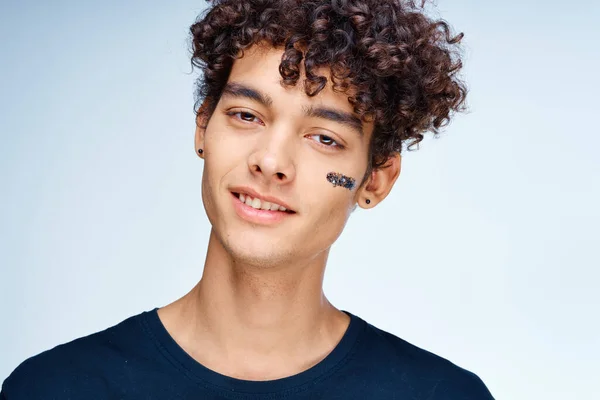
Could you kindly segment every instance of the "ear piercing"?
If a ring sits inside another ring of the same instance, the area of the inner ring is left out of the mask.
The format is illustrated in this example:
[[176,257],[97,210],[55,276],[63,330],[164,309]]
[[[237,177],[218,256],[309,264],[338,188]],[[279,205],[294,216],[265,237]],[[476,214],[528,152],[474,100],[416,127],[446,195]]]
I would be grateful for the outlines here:
[[367,205],[371,203],[370,199],[366,199],[366,201],[365,201]]
[[203,153],[203,149],[199,148],[201,149],[198,149],[198,152],[201,156]]
[[341,186],[349,190],[353,189],[355,185],[355,179],[344,175],[339,173],[329,172],[326,177],[329,182],[333,184],[334,187]]

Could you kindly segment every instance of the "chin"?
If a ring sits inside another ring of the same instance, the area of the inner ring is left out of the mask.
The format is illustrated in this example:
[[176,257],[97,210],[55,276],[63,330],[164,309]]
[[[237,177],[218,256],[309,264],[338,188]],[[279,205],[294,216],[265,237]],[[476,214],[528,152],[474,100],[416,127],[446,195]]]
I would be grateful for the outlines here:
[[294,258],[292,254],[279,251],[275,251],[271,248],[251,248],[247,247],[237,248],[234,247],[229,249],[228,253],[234,262],[240,264],[250,265],[262,268],[267,268],[280,266],[283,264],[289,264],[289,261]]
[[228,234],[220,240],[225,250],[234,263],[246,264],[263,267],[277,266],[291,261],[299,256],[294,253],[293,249],[289,248],[289,243],[284,243],[280,240],[265,237],[249,231],[245,235],[240,232],[237,234]]

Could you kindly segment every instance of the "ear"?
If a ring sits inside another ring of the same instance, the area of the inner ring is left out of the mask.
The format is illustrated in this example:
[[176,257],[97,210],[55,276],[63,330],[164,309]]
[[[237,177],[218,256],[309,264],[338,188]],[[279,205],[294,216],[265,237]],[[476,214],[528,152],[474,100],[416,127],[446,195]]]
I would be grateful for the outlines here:
[[[401,171],[401,157],[399,153],[394,153],[394,155],[388,158],[387,162],[381,167],[373,170],[362,187],[358,191],[357,201],[361,208],[371,208],[378,204],[385,199],[390,192],[396,181]],[[370,202],[367,204],[367,199]]]
[[[196,126],[194,143],[196,156],[197,155],[202,158],[204,157],[205,149],[205,143],[204,138],[207,124],[209,120],[209,116],[206,112],[209,102],[206,98],[200,107],[199,107],[196,118]],[[202,150],[201,152],[198,150]]]

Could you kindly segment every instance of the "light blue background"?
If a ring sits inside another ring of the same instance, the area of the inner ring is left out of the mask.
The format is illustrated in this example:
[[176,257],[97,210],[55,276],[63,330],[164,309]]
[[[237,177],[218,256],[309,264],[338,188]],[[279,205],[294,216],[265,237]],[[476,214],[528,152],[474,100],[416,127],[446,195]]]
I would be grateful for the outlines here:
[[[405,156],[402,176],[389,198],[373,211],[357,211],[333,250],[326,276],[326,292],[336,306],[356,313],[372,323],[479,374],[497,398],[510,400],[599,399],[598,372],[600,368],[600,272],[600,218],[598,96],[600,87],[598,51],[600,7],[595,1],[564,2],[439,0],[439,13],[465,34],[466,78],[470,87],[470,114],[459,116],[439,140],[426,140],[420,150]],[[193,85],[196,74],[190,74],[187,29],[205,5],[204,1],[36,1],[0,0],[0,319],[0,381],[26,358],[62,342],[105,328],[135,313],[171,302],[188,291],[200,278],[209,230],[200,199],[201,162],[193,151]]]

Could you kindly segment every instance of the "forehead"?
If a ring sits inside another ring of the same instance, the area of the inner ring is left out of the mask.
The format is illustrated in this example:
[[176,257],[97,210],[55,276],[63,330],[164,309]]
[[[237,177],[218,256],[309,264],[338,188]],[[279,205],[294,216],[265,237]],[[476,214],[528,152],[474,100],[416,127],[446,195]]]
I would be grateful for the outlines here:
[[256,45],[244,51],[243,57],[235,60],[229,77],[229,81],[248,83],[273,97],[277,106],[277,99],[284,101],[294,101],[296,105],[306,104],[334,106],[348,112],[353,112],[353,106],[348,102],[348,93],[333,92],[329,68],[320,68],[316,72],[328,79],[327,85],[315,96],[311,97],[307,95],[304,89],[304,83],[305,77],[303,64],[300,62],[300,77],[295,86],[283,86],[279,68],[284,50],[279,48],[275,48],[265,45]]

